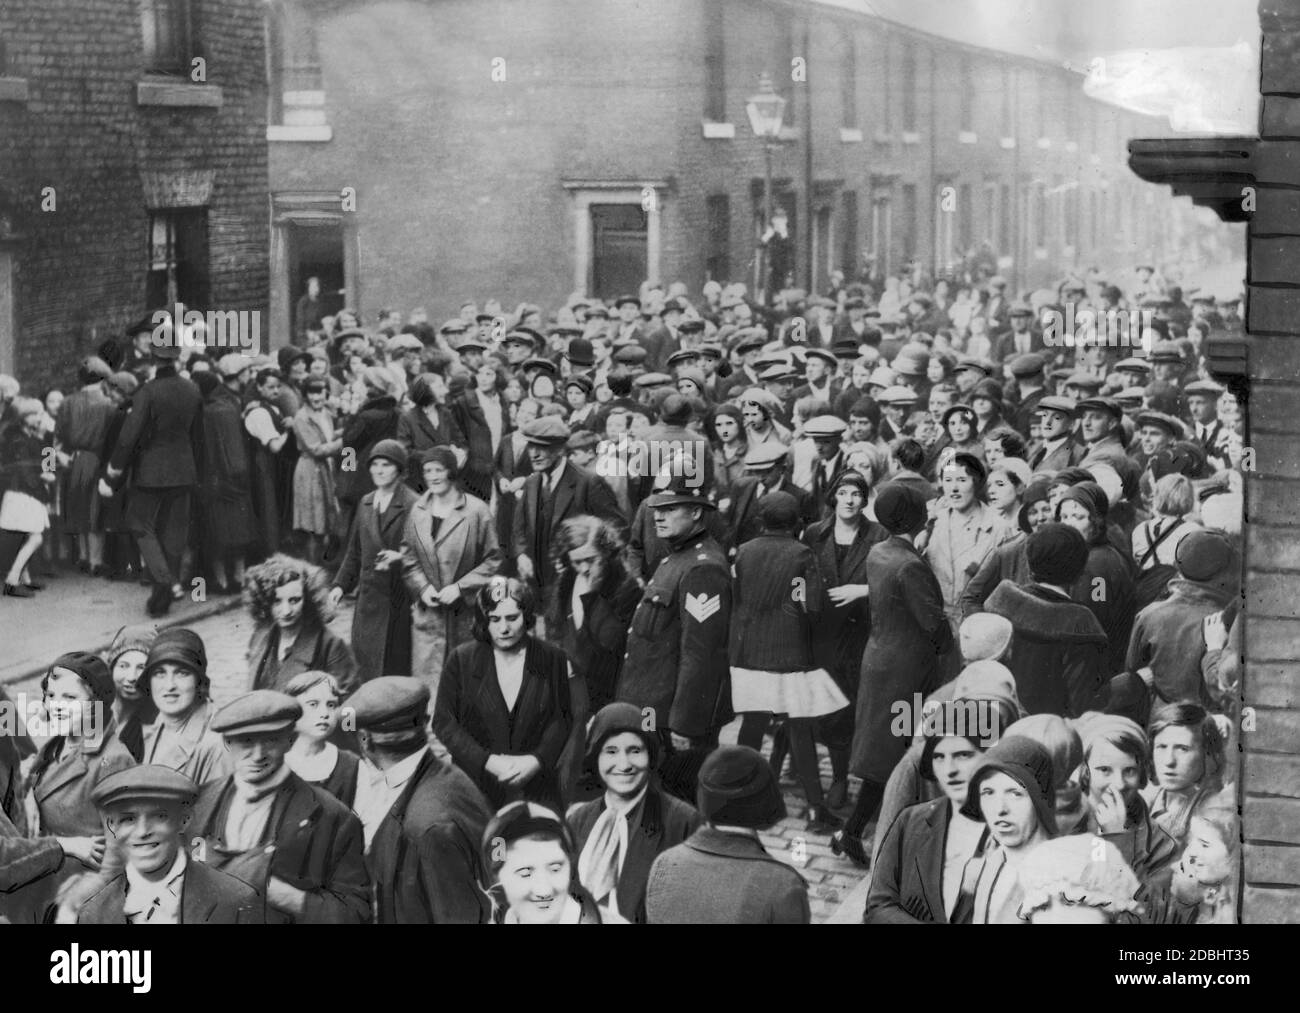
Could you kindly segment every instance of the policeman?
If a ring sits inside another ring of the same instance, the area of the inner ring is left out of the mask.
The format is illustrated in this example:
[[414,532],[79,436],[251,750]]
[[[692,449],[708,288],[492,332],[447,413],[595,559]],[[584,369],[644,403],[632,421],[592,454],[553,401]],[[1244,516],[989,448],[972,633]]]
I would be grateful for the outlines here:
[[658,489],[645,501],[654,516],[656,534],[668,544],[669,552],[656,569],[633,616],[624,663],[616,691],[617,700],[632,703],[644,711],[666,747],[660,775],[667,790],[688,801],[694,799],[696,777],[703,758],[717,744],[719,729],[732,718],[728,672],[728,639],[731,604],[730,572],[721,546],[705,532],[704,515],[715,507],[698,489],[699,476],[665,473]]

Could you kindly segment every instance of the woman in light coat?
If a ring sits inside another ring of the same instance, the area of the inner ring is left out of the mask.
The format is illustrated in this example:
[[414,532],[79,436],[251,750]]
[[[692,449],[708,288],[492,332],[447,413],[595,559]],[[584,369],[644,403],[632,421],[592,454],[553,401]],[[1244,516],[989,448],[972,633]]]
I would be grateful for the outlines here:
[[329,388],[324,379],[310,378],[302,384],[306,404],[294,417],[292,424],[300,452],[293,475],[293,529],[307,534],[307,557],[309,562],[320,565],[325,538],[335,529],[338,508],[335,489],[334,460],[340,453],[344,442],[336,430],[326,402]]
[[436,700],[439,678],[451,649],[471,639],[474,594],[500,569],[502,557],[488,504],[462,490],[456,480],[459,469],[456,455],[449,446],[437,446],[424,453],[420,472],[427,490],[409,510],[401,542],[402,575],[412,601],[412,653],[411,674],[429,686],[432,699]]

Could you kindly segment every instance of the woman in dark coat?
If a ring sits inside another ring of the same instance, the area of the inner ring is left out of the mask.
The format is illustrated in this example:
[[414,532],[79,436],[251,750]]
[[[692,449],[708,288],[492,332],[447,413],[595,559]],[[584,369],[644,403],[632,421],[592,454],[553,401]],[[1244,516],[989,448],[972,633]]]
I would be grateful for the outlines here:
[[58,415],[55,436],[62,453],[71,455],[63,501],[64,532],[78,537],[82,570],[100,577],[105,571],[103,564],[103,538],[99,523],[98,479],[102,460],[100,456],[109,424],[116,410],[102,383],[109,373],[102,360],[86,360],[79,369],[78,378],[81,388],[66,399]]
[[198,502],[201,530],[213,588],[218,593],[237,593],[242,581],[245,555],[254,527],[249,460],[238,396],[211,371],[198,373],[195,382],[204,396],[203,415],[204,465],[200,475]]
[[[509,547],[513,542],[514,513],[519,506],[525,481],[532,471],[527,443],[522,434],[523,425],[539,416],[540,403],[531,398],[526,398],[519,403],[516,416],[516,428],[501,439],[494,460],[494,481],[496,485],[496,525],[499,544]],[[502,570],[503,575],[514,575],[516,562],[510,552],[505,552]]]
[[100,494],[99,509],[99,523],[105,535],[104,557],[110,580],[132,579],[139,568],[138,552],[125,515],[125,510],[132,471],[128,469],[111,481],[107,476],[108,462],[130,409],[131,399],[138,387],[138,380],[131,372],[115,372],[106,382],[106,390],[116,409],[109,421],[99,456],[101,464],[98,477]]
[[764,532],[741,546],[735,559],[729,653],[733,709],[744,718],[736,741],[757,750],[771,716],[785,715],[796,775],[804,791],[807,807],[804,816],[812,833],[828,833],[838,828],[841,821],[825,808],[814,737],[816,719],[837,712],[850,702],[825,669],[815,664],[811,632],[824,597],[823,582],[814,552],[793,537],[800,520],[799,502],[789,493],[778,492],[765,495],[758,503]]
[[446,392],[446,381],[438,374],[427,373],[417,376],[411,383],[407,392],[414,406],[399,417],[396,439],[407,450],[409,465],[405,481],[418,493],[426,492],[421,465],[424,452],[438,446],[450,446],[455,448],[459,465],[465,462],[465,439],[451,410],[439,401],[439,391]]
[[[494,494],[494,461],[505,436],[512,428],[508,405],[501,392],[505,385],[504,373],[490,362],[485,362],[474,373],[474,386],[456,399],[450,407],[458,428],[465,438],[468,454],[462,477],[466,491],[491,504]],[[510,530],[507,526],[503,544],[509,544]]]
[[871,589],[872,626],[860,673],[851,761],[851,770],[864,780],[853,811],[841,833],[832,840],[832,850],[845,853],[858,864],[867,864],[861,835],[879,807],[890,773],[906,751],[911,735],[898,733],[895,701],[912,701],[917,693],[923,696],[939,686],[947,652],[952,648],[952,634],[937,578],[913,543],[917,534],[924,528],[927,516],[925,495],[913,486],[901,483],[888,483],[880,488],[875,504],[876,518],[892,537],[872,547],[866,561],[867,582]]
[[1092,482],[1082,482],[1062,492],[1056,507],[1056,519],[1073,527],[1083,535],[1089,546],[1088,560],[1083,573],[1070,589],[1073,600],[1088,607],[1099,621],[1108,638],[1107,661],[1107,677],[1124,671],[1129,642],[1136,614],[1136,589],[1129,560],[1122,556],[1109,539],[1106,520],[1109,510],[1108,498],[1100,486]]
[[398,406],[396,380],[385,367],[369,366],[362,371],[362,380],[366,390],[366,399],[358,411],[344,422],[342,434],[343,444],[341,467],[336,487],[340,506],[337,532],[341,542],[346,539],[351,528],[354,514],[363,496],[373,490],[373,483],[366,463],[375,444],[382,440],[395,438],[401,413]]
[[561,574],[546,624],[567,654],[573,673],[569,684],[575,725],[561,762],[561,785],[566,800],[576,799],[583,754],[583,734],[590,716],[612,702],[624,658],[630,622],[642,595],[639,587],[621,562],[625,544],[618,530],[608,522],[585,514],[563,522],[552,547],[555,563]]
[[862,514],[870,492],[868,482],[859,472],[847,471],[841,474],[827,496],[834,515],[805,529],[801,540],[814,551],[822,577],[824,598],[813,629],[814,663],[827,670],[851,705],[818,720],[818,738],[828,747],[832,768],[832,784],[826,802],[833,809],[842,807],[847,800],[849,761],[855,714],[854,708],[862,660],[871,629],[865,559],[873,546],[889,537],[887,530]]
[[330,593],[331,605],[336,607],[344,594],[357,590],[357,600],[353,616],[351,643],[358,665],[361,682],[385,675],[411,675],[411,600],[402,576],[403,560],[401,550],[406,520],[418,497],[403,480],[407,473],[407,453],[397,440],[382,440],[368,454],[367,465],[375,488],[360,499],[343,558]]
[[[657,735],[644,729],[642,711],[630,703],[611,703],[598,711],[586,735],[585,766],[604,788],[602,796],[571,807],[567,821],[573,830],[578,851],[577,874],[585,889],[602,907],[638,924],[645,921],[645,889],[652,863],[660,853],[685,841],[702,822],[695,808],[663,791],[656,782],[660,743]],[[625,822],[626,832],[617,825]]]
[[456,764],[470,776],[496,808],[521,799],[557,807],[559,803],[558,763],[572,723],[565,652],[530,635],[536,616],[533,591],[517,579],[496,577],[480,591],[476,604],[475,639],[452,652],[440,681],[433,719],[434,732],[451,754]]
[[297,460],[291,421],[285,418],[278,404],[283,379],[277,369],[261,369],[256,375],[252,395],[243,408],[244,427],[248,434],[247,446],[253,507],[257,523],[259,548],[266,556],[279,552],[282,538],[292,526],[292,472]]

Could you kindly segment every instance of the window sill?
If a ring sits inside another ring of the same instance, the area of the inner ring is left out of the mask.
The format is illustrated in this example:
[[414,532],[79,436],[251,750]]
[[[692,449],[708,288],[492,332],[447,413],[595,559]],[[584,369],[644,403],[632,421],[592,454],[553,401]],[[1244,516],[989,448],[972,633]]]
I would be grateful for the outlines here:
[[164,81],[144,80],[137,83],[137,105],[142,106],[184,108],[220,108],[223,104],[223,90],[218,86],[176,81]]
[[1005,150],[1014,150],[1016,147],[1016,139],[1013,137],[1002,137],[1000,140],[1000,147]]
[[0,101],[27,103],[28,99],[28,83],[26,78],[12,77],[0,77]]
[[735,139],[735,124],[723,122],[703,121],[702,126],[703,138],[708,139]]
[[841,143],[861,143],[864,138],[862,130],[857,128],[853,128],[841,127],[839,133]]
[[972,131],[962,131],[958,134],[959,143],[967,145],[975,145],[977,142],[977,134]]
[[267,125],[267,142],[327,142],[332,140],[332,128],[327,125]]

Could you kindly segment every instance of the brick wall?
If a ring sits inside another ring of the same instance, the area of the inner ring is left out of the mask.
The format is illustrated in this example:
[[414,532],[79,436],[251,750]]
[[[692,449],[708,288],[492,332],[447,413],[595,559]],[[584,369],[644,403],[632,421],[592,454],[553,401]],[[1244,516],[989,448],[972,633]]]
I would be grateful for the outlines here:
[[1251,444],[1257,451],[1257,468],[1247,485],[1246,615],[1246,705],[1255,709],[1257,727],[1244,735],[1244,821],[1245,853],[1244,920],[1251,922],[1294,922],[1300,902],[1300,680],[1296,677],[1300,655],[1300,557],[1300,420],[1295,409],[1300,395],[1300,300],[1294,287],[1296,256],[1300,243],[1300,196],[1295,189],[1300,148],[1293,125],[1300,112],[1300,18],[1289,3],[1263,1],[1260,7],[1263,33],[1261,141],[1256,153],[1257,209],[1249,227],[1248,326],[1251,333]]
[[[706,276],[706,198],[717,193],[730,196],[732,274],[742,279],[753,252],[753,181],[763,179],[763,149],[750,130],[744,106],[766,69],[792,92],[801,140],[784,144],[774,157],[774,176],[804,190],[804,127],[811,92],[814,182],[831,182],[836,236],[844,236],[842,192],[858,193],[858,247],[869,246],[872,175],[891,172],[917,188],[916,251],[927,258],[932,245],[930,53],[934,53],[934,106],[942,119],[933,146],[935,171],[973,187],[975,236],[989,231],[980,188],[986,180],[1080,178],[1086,188],[1108,183],[1115,228],[1106,230],[1104,248],[1077,251],[1080,262],[1119,267],[1148,256],[1118,214],[1119,196],[1140,188],[1123,167],[1128,137],[1161,135],[1164,124],[1079,99],[1079,136],[1066,138],[1063,128],[1065,83],[1080,79],[1052,65],[1017,60],[1022,92],[1031,96],[1044,79],[1057,82],[1044,117],[1054,143],[1049,151],[1037,148],[1031,103],[1021,103],[1015,152],[1001,148],[1001,104],[986,98],[974,104],[976,144],[958,143],[958,45],[891,28],[881,21],[817,6],[753,0],[707,0],[724,6],[726,119],[735,129],[734,139],[705,139],[702,127],[706,102],[706,0],[657,0],[654,4],[576,0],[406,0],[373,4],[335,1],[312,4],[323,71],[328,142],[272,142],[270,161],[271,190],[333,192],[356,187],[362,310],[426,305],[434,317],[453,315],[462,299],[497,296],[508,309],[523,299],[554,307],[573,289],[574,211],[564,179],[673,180],[662,200],[661,277],[698,288]],[[918,143],[901,143],[901,52],[906,39],[919,39]],[[856,103],[863,142],[841,141],[841,45],[848,34],[858,42]],[[807,57],[808,84],[789,83],[789,67],[775,68],[772,55],[780,14],[792,11],[796,52]],[[1003,59],[997,54],[971,50],[980,96],[999,92]],[[1085,108],[1098,110],[1098,165],[1092,163],[1082,117]],[[1036,285],[1061,268],[1059,243],[1024,283]],[[1174,203],[1166,198],[1141,213],[1151,223],[1170,216]],[[878,145],[872,135],[885,124],[887,94],[893,141]],[[492,81],[492,60],[505,59],[506,81]],[[802,53],[804,19],[811,19],[811,52]],[[903,237],[895,219],[894,246],[901,252]],[[894,52],[886,82],[885,46]]]
[[[17,250],[17,373],[27,389],[71,381],[74,362],[144,313],[148,229],[142,173],[215,169],[208,220],[211,297],[215,308],[266,311],[268,236],[265,58],[263,8],[259,0],[195,0],[208,84],[222,88],[221,108],[159,108],[138,106],[135,86],[143,79],[141,27],[138,0],[80,0],[76,4],[38,0],[9,0],[0,7],[0,38],[5,39],[10,75],[27,78],[28,102],[0,102],[0,180],[18,204],[18,228],[25,236]],[[55,189],[56,211],[40,211],[41,190]]]

